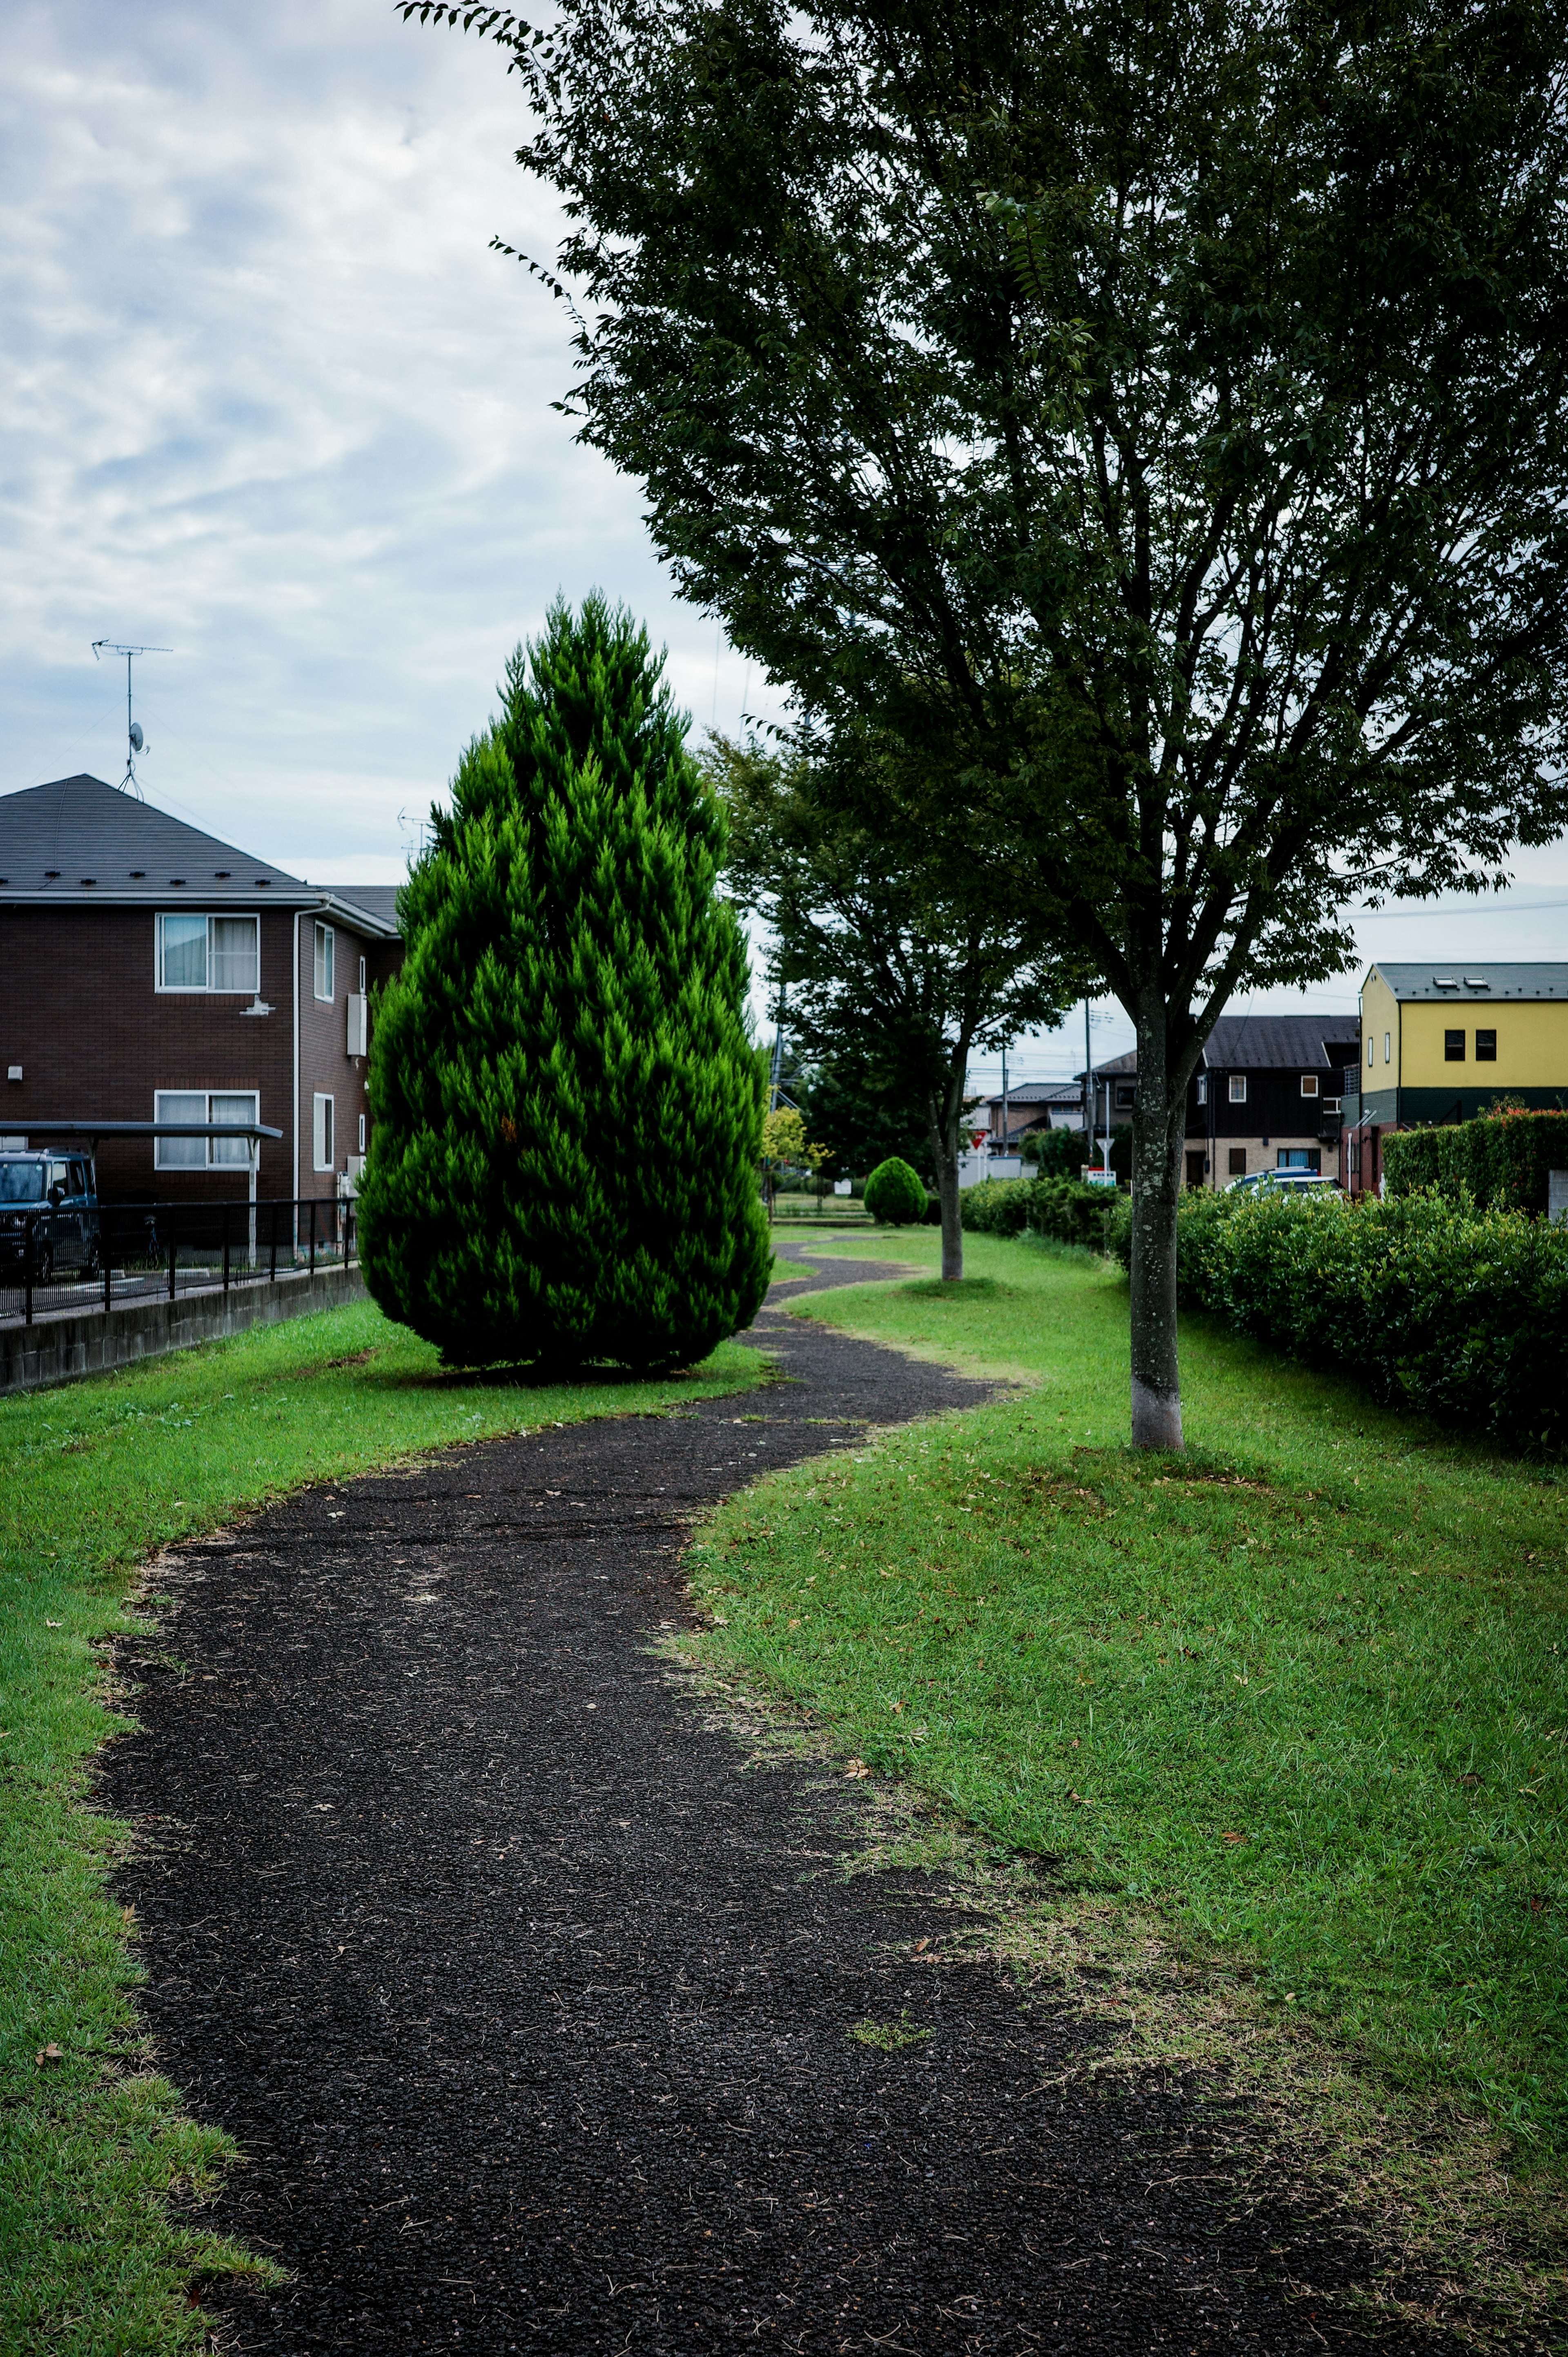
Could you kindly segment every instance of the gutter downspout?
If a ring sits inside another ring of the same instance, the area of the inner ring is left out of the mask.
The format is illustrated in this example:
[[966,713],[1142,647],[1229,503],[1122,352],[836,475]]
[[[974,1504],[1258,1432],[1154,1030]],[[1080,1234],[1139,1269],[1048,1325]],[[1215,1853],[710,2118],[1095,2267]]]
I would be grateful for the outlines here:
[[297,1207],[300,1191],[300,1141],[299,1120],[300,1053],[300,974],[299,971],[300,912],[295,909],[293,923],[293,963],[292,984],[293,1011],[293,1093],[292,1118],[293,1144],[293,1193],[295,1200],[292,1220],[295,1247],[297,1251]]

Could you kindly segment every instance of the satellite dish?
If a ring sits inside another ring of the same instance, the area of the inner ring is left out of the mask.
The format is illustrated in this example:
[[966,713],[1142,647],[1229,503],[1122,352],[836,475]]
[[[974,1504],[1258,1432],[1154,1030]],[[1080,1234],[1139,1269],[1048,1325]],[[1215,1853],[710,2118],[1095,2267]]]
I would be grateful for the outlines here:
[[145,750],[145,742],[142,727],[139,723],[134,722],[130,726],[129,735],[131,746],[136,753]]

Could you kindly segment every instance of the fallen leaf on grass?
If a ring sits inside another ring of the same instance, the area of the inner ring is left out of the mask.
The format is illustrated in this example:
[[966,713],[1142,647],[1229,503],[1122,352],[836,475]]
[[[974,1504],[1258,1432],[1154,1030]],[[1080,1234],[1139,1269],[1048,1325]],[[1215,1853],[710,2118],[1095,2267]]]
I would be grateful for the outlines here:
[[1235,1846],[1243,1842],[1249,1837],[1242,1832],[1225,1832],[1221,1836],[1223,1842],[1230,1846]]
[[62,2050],[58,2043],[51,2041],[38,2050],[36,2060],[38,2067],[45,2067],[60,2062],[63,2059]]
[[872,1771],[864,1760],[856,1758],[852,1760],[845,1765],[844,1775],[850,1778],[868,1778]]
[[59,1629],[63,1624],[59,1620],[46,1619],[46,1627],[52,1629]]

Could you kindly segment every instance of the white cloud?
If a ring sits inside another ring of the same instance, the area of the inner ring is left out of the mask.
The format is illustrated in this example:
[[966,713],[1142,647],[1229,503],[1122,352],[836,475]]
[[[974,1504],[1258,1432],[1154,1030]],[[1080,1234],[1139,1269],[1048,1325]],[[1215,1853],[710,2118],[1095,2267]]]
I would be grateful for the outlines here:
[[[12,0],[0,45],[0,791],[83,768],[117,780],[124,761],[124,666],[92,663],[88,642],[102,635],[172,645],[140,667],[137,705],[153,748],[141,768],[151,800],[321,881],[384,880],[399,872],[408,833],[488,713],[505,654],[562,587],[574,598],[596,584],[631,604],[671,647],[672,682],[699,725],[736,726],[743,701],[772,712],[757,676],[724,646],[715,673],[714,625],[673,598],[644,534],[637,490],[578,447],[552,405],[571,381],[567,319],[535,280],[488,247],[492,233],[545,258],[555,244],[553,205],[512,161],[522,130],[518,88],[492,44],[403,23],[389,1]],[[1368,920],[1359,938],[1367,955],[1563,955],[1565,910],[1524,904],[1568,898],[1568,856],[1530,854],[1511,903]],[[1081,1023],[1020,1051],[1020,1076],[1071,1071],[1081,1060]],[[1315,1005],[1352,1006],[1344,980],[1311,994]],[[1100,1055],[1131,1040],[1119,1017],[1095,1041]]]
[[[570,382],[564,313],[516,264],[488,251],[493,232],[542,255],[553,250],[553,209],[511,160],[522,129],[517,87],[494,47],[403,23],[380,0],[277,0],[266,8],[70,0],[9,13],[0,81],[0,196],[11,226],[0,259],[0,646],[7,726],[0,791],[84,767],[117,779],[124,762],[124,666],[93,666],[88,642],[101,636],[172,645],[139,667],[137,704],[152,748],[141,770],[149,798],[312,875],[396,866],[399,812],[423,810],[488,712],[504,657],[562,587],[574,597],[596,584],[631,604],[670,646],[676,690],[705,724],[714,703],[713,626],[675,600],[646,543],[636,490],[580,448],[551,405]],[[735,725],[745,670],[724,648],[717,716]]]

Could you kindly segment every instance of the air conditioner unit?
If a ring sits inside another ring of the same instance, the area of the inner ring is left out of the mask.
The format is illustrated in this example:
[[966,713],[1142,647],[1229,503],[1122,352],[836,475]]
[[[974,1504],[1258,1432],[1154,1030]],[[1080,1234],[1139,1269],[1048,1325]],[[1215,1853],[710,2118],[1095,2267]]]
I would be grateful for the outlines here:
[[347,1012],[347,1054],[351,1058],[362,1058],[368,1054],[368,997],[364,993],[349,994],[346,1001]]
[[360,1155],[348,1155],[345,1168],[338,1176],[338,1192],[340,1197],[356,1198],[365,1166],[366,1157]]

